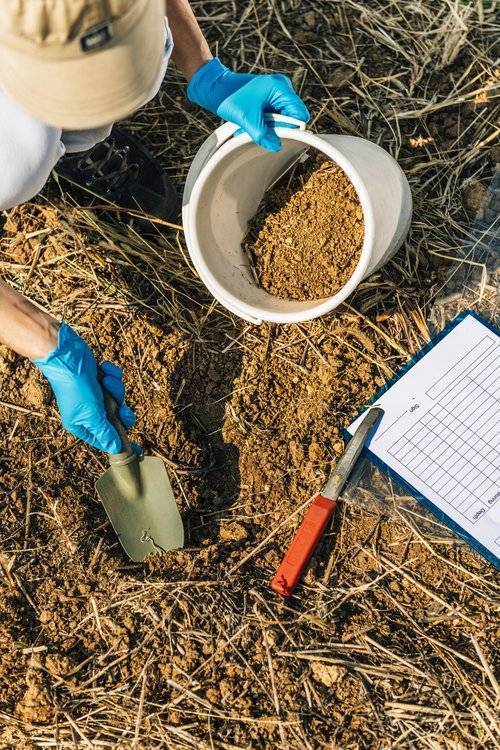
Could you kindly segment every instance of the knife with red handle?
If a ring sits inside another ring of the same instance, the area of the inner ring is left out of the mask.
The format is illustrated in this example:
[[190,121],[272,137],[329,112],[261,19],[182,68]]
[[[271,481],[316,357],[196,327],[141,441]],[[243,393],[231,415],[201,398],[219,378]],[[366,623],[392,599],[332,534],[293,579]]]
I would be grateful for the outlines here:
[[371,432],[384,413],[381,407],[372,407],[367,413],[349,442],[335,469],[332,473],[322,493],[315,497],[308,510],[281,563],[271,583],[272,590],[285,597],[292,594],[324,530],[334,512],[337,500]]

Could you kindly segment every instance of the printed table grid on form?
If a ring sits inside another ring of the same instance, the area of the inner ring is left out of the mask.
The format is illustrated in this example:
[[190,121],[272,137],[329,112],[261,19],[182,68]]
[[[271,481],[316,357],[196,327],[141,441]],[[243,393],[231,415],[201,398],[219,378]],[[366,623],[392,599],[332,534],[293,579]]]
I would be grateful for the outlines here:
[[420,418],[407,433],[390,446],[388,453],[431,488],[447,503],[458,511],[472,523],[476,523],[500,498],[500,492],[496,491],[500,481],[500,401],[499,386],[500,364],[497,344],[491,336],[485,336],[443,375],[426,393],[430,398],[439,401]]

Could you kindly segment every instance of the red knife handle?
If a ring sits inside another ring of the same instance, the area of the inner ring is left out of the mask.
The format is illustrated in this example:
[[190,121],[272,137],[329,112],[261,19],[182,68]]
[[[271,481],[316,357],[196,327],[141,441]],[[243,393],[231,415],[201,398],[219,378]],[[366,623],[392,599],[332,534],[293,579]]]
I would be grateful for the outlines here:
[[272,589],[277,593],[286,597],[292,594],[324,530],[335,509],[336,502],[320,495],[312,502],[275,575],[271,582]]

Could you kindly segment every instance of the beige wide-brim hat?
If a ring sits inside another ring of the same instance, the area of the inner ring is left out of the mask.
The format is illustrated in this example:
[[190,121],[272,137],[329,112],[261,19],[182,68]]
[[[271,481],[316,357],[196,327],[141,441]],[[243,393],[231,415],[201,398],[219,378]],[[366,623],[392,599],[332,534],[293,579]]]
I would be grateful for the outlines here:
[[69,130],[83,130],[105,126],[128,116],[144,103],[145,97],[155,83],[161,66],[164,52],[164,30],[165,0],[0,0],[0,87],[25,109],[46,124]]

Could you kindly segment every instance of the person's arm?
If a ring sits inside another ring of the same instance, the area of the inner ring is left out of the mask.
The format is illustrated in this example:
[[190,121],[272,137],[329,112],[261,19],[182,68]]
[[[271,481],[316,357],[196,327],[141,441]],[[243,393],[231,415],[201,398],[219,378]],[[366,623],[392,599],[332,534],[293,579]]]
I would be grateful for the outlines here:
[[22,356],[32,359],[40,359],[46,357],[57,345],[57,334],[59,326],[56,320],[44,312],[38,309],[28,300],[5,283],[0,280],[0,342]]
[[121,452],[122,446],[118,433],[108,420],[104,403],[102,387],[109,391],[119,405],[119,417],[127,429],[133,425],[136,416],[124,402],[124,389],[121,370],[111,363],[103,363],[99,369],[90,347],[65,323],[60,324],[50,315],[38,309],[28,300],[5,283],[0,280],[0,342],[22,356],[27,357],[39,368],[49,382],[55,395],[64,427],[72,434],[100,450],[115,454]]
[[295,91],[289,78],[279,73],[260,75],[249,73],[235,73],[222,64],[218,58],[214,58],[193,13],[188,0],[166,0],[166,12],[174,43],[172,58],[188,81],[187,95],[189,100],[224,119],[234,123],[249,134],[253,141],[271,151],[278,151],[281,147],[281,142],[266,115],[274,113],[307,122],[310,116],[307,108]]
[[190,81],[194,74],[207,62],[213,58],[208,44],[195,17],[188,0],[166,0],[166,13],[174,42],[174,46],[172,54],[172,59],[186,79]]

